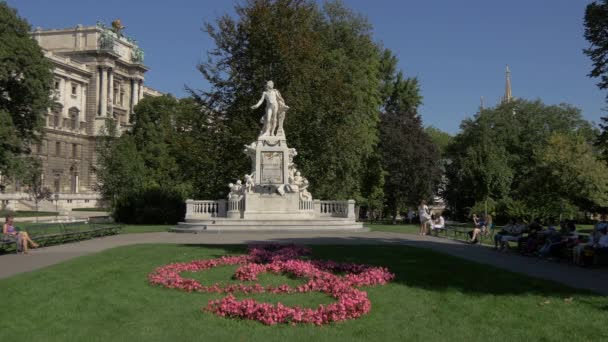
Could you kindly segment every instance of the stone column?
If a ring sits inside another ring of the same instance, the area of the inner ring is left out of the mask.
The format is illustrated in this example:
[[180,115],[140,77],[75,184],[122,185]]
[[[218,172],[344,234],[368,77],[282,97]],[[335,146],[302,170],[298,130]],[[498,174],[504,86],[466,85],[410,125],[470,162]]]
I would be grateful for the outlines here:
[[109,102],[113,108],[114,106],[114,82],[113,69],[109,69],[109,82],[108,86],[109,96]]
[[355,200],[351,200],[353,199],[349,200],[348,201],[348,207],[347,218],[354,220],[356,220],[355,205]]
[[106,67],[102,67],[101,70],[101,83],[100,110],[100,114],[103,118],[107,116],[107,101],[108,79],[108,70]]
[[143,80],[140,80],[139,82],[138,91],[139,91],[137,103],[138,102],[143,98]]
[[138,101],[139,88],[139,84],[138,80],[134,79],[133,81],[132,98],[133,107],[135,107],[137,105]]

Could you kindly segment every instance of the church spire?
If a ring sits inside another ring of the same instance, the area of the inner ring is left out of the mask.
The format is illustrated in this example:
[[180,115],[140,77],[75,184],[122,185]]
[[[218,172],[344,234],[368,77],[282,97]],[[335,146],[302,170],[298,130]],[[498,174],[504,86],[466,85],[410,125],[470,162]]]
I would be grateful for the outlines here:
[[480,109],[482,112],[485,108],[485,103],[484,98],[485,97],[481,96],[480,101]]
[[505,93],[502,99],[502,103],[508,103],[512,101],[513,99],[511,87],[510,70],[508,64],[506,67],[506,82]]

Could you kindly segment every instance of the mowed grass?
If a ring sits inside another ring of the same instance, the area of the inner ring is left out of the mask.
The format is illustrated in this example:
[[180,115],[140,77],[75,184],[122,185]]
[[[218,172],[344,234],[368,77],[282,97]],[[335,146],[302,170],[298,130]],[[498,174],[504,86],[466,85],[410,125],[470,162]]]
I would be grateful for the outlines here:
[[394,225],[393,224],[379,223],[365,223],[364,225],[372,231],[389,232],[403,233],[410,234],[418,234],[421,227],[417,224],[403,224],[399,223]]
[[[400,246],[314,246],[312,257],[385,266],[398,276],[393,282],[384,286],[366,288],[372,303],[372,311],[359,319],[319,327],[307,325],[295,326],[266,326],[254,321],[222,318],[200,310],[212,299],[220,299],[221,295],[190,293],[150,286],[146,276],[157,267],[173,262],[213,258],[224,255],[245,253],[245,246],[189,246],[162,244],[121,247],[82,257],[38,271],[0,280],[3,307],[0,311],[0,341],[365,341],[599,341],[608,339],[608,331],[605,327],[608,299],[602,296],[527,277],[422,249]],[[313,307],[321,303],[331,303],[333,299],[320,292],[298,295],[253,295],[257,300]],[[208,283],[233,282],[234,265],[187,275]],[[260,279],[261,284],[297,284],[303,280],[265,274]]]

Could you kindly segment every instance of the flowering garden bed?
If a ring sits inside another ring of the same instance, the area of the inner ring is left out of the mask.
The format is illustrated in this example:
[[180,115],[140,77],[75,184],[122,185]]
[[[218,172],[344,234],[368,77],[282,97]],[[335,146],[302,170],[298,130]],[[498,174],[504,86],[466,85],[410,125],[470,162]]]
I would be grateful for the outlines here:
[[[157,268],[148,278],[151,284],[189,292],[201,292],[227,294],[223,299],[211,300],[203,310],[220,316],[256,320],[268,325],[284,323],[306,323],[318,325],[358,318],[371,310],[371,303],[366,292],[359,288],[366,286],[384,285],[395,276],[385,268],[351,263],[340,263],[332,261],[306,260],[301,258],[311,254],[310,249],[292,245],[254,245],[249,247],[249,254],[239,256],[224,256],[216,259],[198,260],[185,263],[175,263]],[[280,303],[274,304],[259,302],[253,299],[238,300],[233,294],[252,294],[265,293],[284,294],[305,293],[313,291],[322,292],[336,299],[336,302],[326,305],[319,305],[316,309],[285,306]],[[183,278],[180,274],[186,272],[198,272],[225,265],[239,265],[234,275],[235,279],[249,283],[225,285],[218,283],[203,286],[198,280]],[[252,284],[261,273],[286,274],[296,278],[307,279],[306,283],[293,287],[286,284],[265,287],[257,283]]]

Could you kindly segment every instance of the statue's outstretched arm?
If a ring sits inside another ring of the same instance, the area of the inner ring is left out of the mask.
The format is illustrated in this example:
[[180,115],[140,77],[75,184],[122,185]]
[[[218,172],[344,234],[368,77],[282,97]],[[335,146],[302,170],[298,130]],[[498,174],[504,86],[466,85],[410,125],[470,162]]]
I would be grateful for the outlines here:
[[251,107],[251,109],[255,109],[259,107],[263,103],[265,96],[264,98],[264,94],[262,94],[262,96],[260,100],[256,104]]

